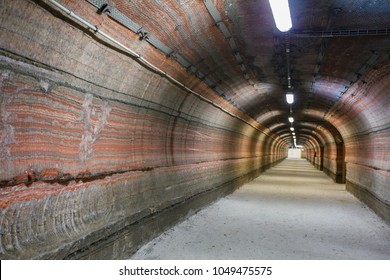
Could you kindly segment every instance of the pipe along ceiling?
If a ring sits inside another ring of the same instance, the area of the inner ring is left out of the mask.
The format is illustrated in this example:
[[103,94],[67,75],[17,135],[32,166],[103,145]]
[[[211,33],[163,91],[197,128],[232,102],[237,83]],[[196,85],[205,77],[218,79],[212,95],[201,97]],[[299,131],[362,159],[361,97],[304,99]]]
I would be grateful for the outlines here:
[[[385,0],[369,5],[364,1],[326,1],[319,3],[289,0],[293,27],[285,33],[276,28],[268,1],[216,1],[206,0],[201,3],[194,1],[182,1],[177,4],[167,5],[165,1],[143,2],[111,1],[110,5],[102,0],[90,0],[89,2],[108,16],[122,23],[169,57],[177,62],[204,82],[220,95],[240,110],[266,127],[274,127],[273,132],[277,135],[283,135],[290,125],[287,117],[292,116],[296,119],[292,125],[296,127],[297,144],[306,145],[306,139],[313,133],[304,128],[310,123],[313,131],[324,129],[336,138],[340,140],[340,132],[330,120],[332,108],[350,88],[364,82],[363,76],[375,66],[388,59],[388,36],[390,32],[388,16],[390,9]],[[294,94],[296,102],[289,105],[283,97],[288,93]],[[283,137],[290,147],[294,147],[293,138]],[[323,146],[324,142],[318,142],[317,146]]]

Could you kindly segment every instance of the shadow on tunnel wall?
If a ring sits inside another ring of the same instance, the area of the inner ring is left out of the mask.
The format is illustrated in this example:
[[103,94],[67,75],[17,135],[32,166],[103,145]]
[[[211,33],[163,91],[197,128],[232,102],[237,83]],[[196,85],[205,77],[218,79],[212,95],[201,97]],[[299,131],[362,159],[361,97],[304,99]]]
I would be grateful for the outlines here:
[[307,142],[305,146],[306,152],[306,159],[318,168],[321,169],[336,182],[346,184],[346,189],[371,208],[390,225],[390,202],[389,149],[390,130],[389,126],[390,117],[387,113],[390,107],[390,100],[388,92],[390,85],[390,62],[388,56],[384,56],[384,60],[380,62],[365,75],[360,82],[351,87],[329,111],[325,116],[326,121],[332,125],[334,129],[328,129],[328,137],[325,130],[320,127],[315,131],[321,141],[312,140]]
[[[143,244],[174,224],[216,199],[233,191],[285,157],[285,150],[278,139],[191,75],[149,45],[144,46],[131,32],[114,22],[110,26],[133,48],[145,48],[145,57],[158,64],[164,61],[164,67],[176,78],[184,81],[206,98],[202,98],[175,85],[167,78],[142,66],[132,58],[106,44],[101,44],[92,34],[69,22],[62,14],[30,1],[17,0],[5,2],[6,17],[0,19],[4,32],[0,45],[1,128],[2,132],[1,145],[2,160],[0,164],[1,198],[1,223],[2,237],[0,247],[0,259],[119,259],[127,257]],[[68,3],[86,11],[90,10],[87,1]],[[38,22],[50,22],[50,27],[41,34]],[[39,41],[35,40],[38,32],[41,36]],[[96,14],[87,13],[92,19]]]

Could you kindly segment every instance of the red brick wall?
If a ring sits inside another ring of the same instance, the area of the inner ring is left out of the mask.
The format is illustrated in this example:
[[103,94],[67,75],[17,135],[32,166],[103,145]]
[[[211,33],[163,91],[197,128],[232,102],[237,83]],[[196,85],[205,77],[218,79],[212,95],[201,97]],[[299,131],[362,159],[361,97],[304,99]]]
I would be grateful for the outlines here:
[[390,205],[390,178],[389,174],[390,168],[390,152],[389,148],[390,130],[390,60],[383,62],[372,69],[344,94],[332,111],[328,114],[327,119],[340,129],[339,130],[345,142],[345,149],[346,174],[347,184],[354,185],[372,196],[386,205]]
[[[278,138],[246,116],[184,69],[121,26],[98,15],[86,1],[61,1],[93,22],[100,22],[99,28],[115,37],[173,76],[225,109],[248,121],[250,125],[172,84],[166,79],[148,70],[128,56],[111,47],[78,26],[63,20],[55,11],[26,0],[5,1],[0,20],[0,151],[1,155],[0,170],[0,201],[2,240],[0,247],[0,258],[61,258],[95,240],[87,237],[111,225],[117,225],[132,216],[134,221],[206,191],[228,184],[238,178],[251,178],[265,168],[281,160],[286,154],[285,146]],[[122,258],[123,251],[113,251],[111,258]]]
[[324,136],[313,145],[306,144],[306,158],[314,164],[314,151],[317,151],[316,167],[320,161],[318,150],[323,146],[324,150],[324,171],[333,178],[342,176],[347,184],[347,188],[386,219],[390,218],[389,212],[390,206],[390,178],[389,174],[390,168],[390,152],[389,148],[390,130],[389,126],[390,120],[390,60],[382,62],[372,69],[348,90],[326,115],[326,120],[333,125],[337,132],[327,131],[320,127],[314,132]]

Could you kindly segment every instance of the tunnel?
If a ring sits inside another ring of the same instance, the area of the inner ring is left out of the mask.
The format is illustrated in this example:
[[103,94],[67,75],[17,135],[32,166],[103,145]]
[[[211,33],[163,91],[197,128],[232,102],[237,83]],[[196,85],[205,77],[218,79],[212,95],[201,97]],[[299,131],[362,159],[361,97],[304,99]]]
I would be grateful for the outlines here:
[[[245,185],[282,166],[288,162],[305,166],[345,190],[383,222],[388,231],[390,220],[390,8],[388,0],[331,0],[327,1],[289,0],[292,26],[288,31],[277,30],[268,0],[197,0],[2,0],[0,12],[0,197],[1,259],[125,259],[136,253],[141,246],[215,201],[235,193]],[[302,156],[292,161],[288,157],[289,150],[297,150]],[[293,95],[293,102],[285,99]]]

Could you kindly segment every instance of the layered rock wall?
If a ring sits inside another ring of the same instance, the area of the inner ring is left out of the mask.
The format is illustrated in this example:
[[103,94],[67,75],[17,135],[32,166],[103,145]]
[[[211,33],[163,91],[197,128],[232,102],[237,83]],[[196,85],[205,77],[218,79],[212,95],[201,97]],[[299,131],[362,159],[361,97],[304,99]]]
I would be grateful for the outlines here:
[[[390,138],[390,96],[389,92],[390,84],[390,61],[387,60],[371,70],[357,83],[347,91],[333,109],[328,115],[329,120],[337,126],[345,142],[345,151],[346,177],[347,189],[370,206],[387,221],[390,222],[390,152],[388,143]],[[337,113],[344,112],[344,114]]]
[[[321,133],[326,136],[321,138],[312,145],[306,145],[306,158],[319,168],[323,160],[323,170],[337,182],[346,183],[347,189],[360,199],[367,204],[389,223],[390,221],[390,163],[388,139],[390,139],[390,96],[389,92],[390,84],[390,62],[388,58],[372,69],[345,93],[326,115],[326,120],[337,129],[337,133],[328,133],[327,138],[324,129]],[[320,133],[322,128],[318,128],[316,132]]]
[[176,85],[164,76],[140,64],[122,50],[111,45],[102,38],[74,22],[57,10],[39,1],[16,0],[5,1],[0,13],[0,151],[1,155],[0,170],[1,259],[123,258],[136,250],[140,245],[166,228],[212,200],[231,191],[257,176],[265,169],[283,159],[286,154],[285,145],[272,133],[248,117],[171,59],[166,57],[116,22],[100,17],[86,1],[62,1],[123,43],[204,97],[200,97]]

